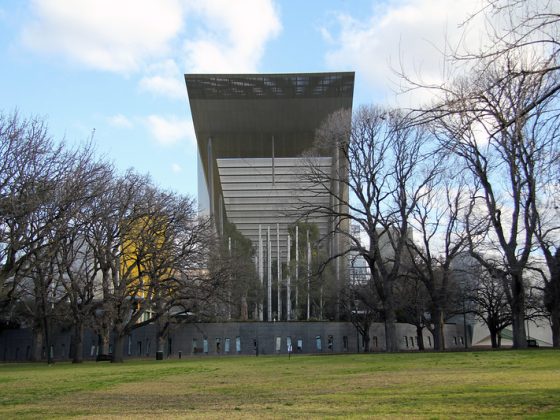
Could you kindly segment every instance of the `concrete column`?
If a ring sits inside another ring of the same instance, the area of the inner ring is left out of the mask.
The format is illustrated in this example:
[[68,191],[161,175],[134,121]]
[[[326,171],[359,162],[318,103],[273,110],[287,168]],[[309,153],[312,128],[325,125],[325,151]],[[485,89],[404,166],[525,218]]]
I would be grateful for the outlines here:
[[[231,321],[231,304],[232,306],[231,300],[232,292],[231,294],[232,283],[231,285],[232,281],[231,275],[229,279],[230,281],[228,287],[228,292],[227,313],[227,319]],[[232,253],[231,242],[231,237],[228,237],[228,247],[229,257],[231,258]]]
[[298,227],[296,224],[295,233],[295,259],[296,261],[295,274],[295,319],[299,321],[299,232]]
[[288,233],[287,240],[287,257],[286,261],[287,265],[287,277],[286,282],[287,290],[286,303],[287,307],[286,320],[289,321],[291,320],[291,310],[292,312],[291,303],[291,271],[290,266],[291,260],[290,256],[291,250],[290,251],[291,245],[291,237]]
[[222,195],[218,195],[218,206],[216,212],[216,223],[217,229],[220,235],[223,235],[224,231],[223,229],[224,223],[224,214],[223,200]]
[[280,321],[282,320],[282,303],[281,299],[282,279],[281,260],[280,255],[280,238],[279,225],[277,222],[276,226],[277,258],[277,320]]
[[272,255],[271,249],[270,230],[270,225],[267,228],[267,248],[268,259],[267,263],[268,269],[267,300],[268,307],[267,308],[267,321],[271,322],[272,320],[272,263],[271,259]]
[[[261,226],[259,223],[258,244],[258,268],[259,278],[261,285],[261,291],[264,284],[264,278],[263,255],[263,248],[261,232]],[[260,321],[263,321],[263,305],[262,301],[258,303],[258,317]]]
[[214,173],[213,153],[212,142],[212,137],[208,137],[207,146],[207,159],[208,181],[209,193],[210,207],[210,216],[215,219],[215,202],[214,200],[215,196]]
[[309,230],[307,230],[307,320],[311,319],[310,318],[310,287],[311,267],[311,247],[309,235]]

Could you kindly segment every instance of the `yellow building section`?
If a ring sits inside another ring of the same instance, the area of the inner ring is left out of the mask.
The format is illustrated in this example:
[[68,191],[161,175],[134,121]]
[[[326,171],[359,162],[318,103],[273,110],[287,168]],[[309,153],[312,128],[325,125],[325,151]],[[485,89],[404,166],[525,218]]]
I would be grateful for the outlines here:
[[123,235],[120,266],[120,272],[121,280],[126,282],[130,295],[136,298],[146,299],[154,279],[161,280],[165,277],[169,277],[171,269],[165,260],[168,255],[168,250],[164,249],[165,245],[166,230],[168,226],[166,220],[145,216],[135,220],[128,225],[126,231]]

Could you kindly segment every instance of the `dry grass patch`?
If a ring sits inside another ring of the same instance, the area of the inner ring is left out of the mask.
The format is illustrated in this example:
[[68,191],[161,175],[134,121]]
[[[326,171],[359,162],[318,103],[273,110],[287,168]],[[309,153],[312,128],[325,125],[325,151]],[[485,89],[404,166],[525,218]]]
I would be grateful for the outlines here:
[[317,356],[297,356],[290,359],[284,356],[253,357],[191,358],[163,361],[139,361],[116,365],[87,363],[82,366],[58,364],[50,368],[43,365],[0,365],[0,418],[70,417],[119,418],[125,417],[174,418],[196,417],[223,418],[349,417],[480,418],[524,418],[534,415],[560,415],[560,352],[552,350],[466,353],[423,353]]

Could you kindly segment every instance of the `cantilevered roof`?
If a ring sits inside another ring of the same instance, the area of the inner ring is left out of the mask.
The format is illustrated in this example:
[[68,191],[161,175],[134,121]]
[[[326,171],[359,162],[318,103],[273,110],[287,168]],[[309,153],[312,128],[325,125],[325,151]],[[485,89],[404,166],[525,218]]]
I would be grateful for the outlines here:
[[[354,72],[334,72],[328,73],[278,74],[186,74],[185,78],[201,163],[209,190],[211,205],[219,222],[221,213],[245,235],[255,241],[259,225],[275,227],[278,222],[283,231],[299,217],[293,211],[303,190],[301,173],[303,165],[300,155],[313,145],[315,132],[330,114],[341,109],[352,109]],[[309,189],[310,199],[328,202],[329,196],[319,197],[316,191]],[[318,217],[314,220],[324,234],[327,230],[327,221]],[[322,161],[327,167],[335,163],[327,153]]]
[[324,97],[352,97],[353,93],[354,73],[349,72],[343,73],[333,73],[280,74],[261,74],[227,75],[220,74],[210,75],[185,75],[190,99],[229,99],[252,98],[263,98],[274,99],[296,97],[303,98]]
[[204,162],[206,140],[212,138],[216,157],[269,157],[271,153],[271,137],[275,137],[275,157],[285,157],[296,156],[312,145],[315,132],[328,115],[342,108],[351,109],[352,105],[354,77],[353,71],[332,73],[209,75],[193,74],[185,75],[192,116],[200,152]]

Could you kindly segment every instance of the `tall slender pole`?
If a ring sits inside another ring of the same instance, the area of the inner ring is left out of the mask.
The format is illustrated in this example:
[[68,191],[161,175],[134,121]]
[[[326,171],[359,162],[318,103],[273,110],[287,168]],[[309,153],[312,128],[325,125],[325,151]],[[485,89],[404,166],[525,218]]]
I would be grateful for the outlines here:
[[299,230],[296,224],[295,243],[296,241],[295,248],[295,258],[296,262],[295,275],[295,290],[296,288],[295,297],[295,316],[296,320],[299,319]]
[[268,259],[267,263],[268,267],[268,273],[267,271],[268,277],[267,292],[267,321],[272,321],[272,263],[271,259],[272,255],[271,250],[270,229],[270,225],[267,228],[267,249]]
[[[261,225],[259,224],[258,253],[258,266],[259,278],[261,285],[261,291],[264,284],[264,278],[263,255],[263,247],[262,238]],[[263,321],[263,302],[259,300],[258,307],[258,317],[260,321]]]
[[[336,300],[335,313],[335,318],[338,322],[340,318],[341,306],[341,297],[340,292],[342,288],[341,273],[341,258],[335,258],[335,265]],[[334,235],[333,242],[334,247],[332,255],[339,255],[341,250],[341,240],[340,233],[336,233],[336,229],[333,229]],[[341,173],[344,174],[345,172],[341,167],[340,156],[340,152],[339,148],[336,148],[335,153],[335,168],[337,174]],[[335,191],[335,197],[344,197],[341,193],[340,188],[343,181],[340,181],[340,177],[339,181],[335,181],[334,185]],[[341,214],[343,209],[340,200],[337,200],[333,203],[336,209],[335,214]],[[336,215],[333,220],[334,224],[333,228],[340,221]],[[347,179],[347,175],[343,175],[343,179]]]
[[[227,312],[227,320],[231,320],[231,300],[232,292],[231,294],[232,284],[232,278],[230,274],[229,281],[228,293]],[[230,260],[231,258],[232,252],[231,241],[231,237],[228,237],[228,249]]]
[[311,319],[310,318],[310,287],[311,267],[311,245],[309,239],[309,230],[307,230],[307,320]]
[[290,251],[291,245],[291,237],[288,233],[287,240],[287,257],[286,261],[287,265],[287,275],[286,284],[287,288],[286,305],[286,320],[289,321],[291,320],[291,310],[292,312],[291,303],[291,277],[290,264],[291,260],[290,256],[291,250]]
[[282,279],[282,275],[280,249],[280,238],[279,225],[277,222],[276,226],[277,252],[277,320],[281,322],[282,316],[282,303],[281,299]]
[[[468,349],[467,332],[466,314],[465,305],[465,292],[462,292],[463,297],[462,301],[463,311],[463,318],[464,338],[464,345],[465,349]],[[527,320],[527,334],[529,338],[529,320]]]

